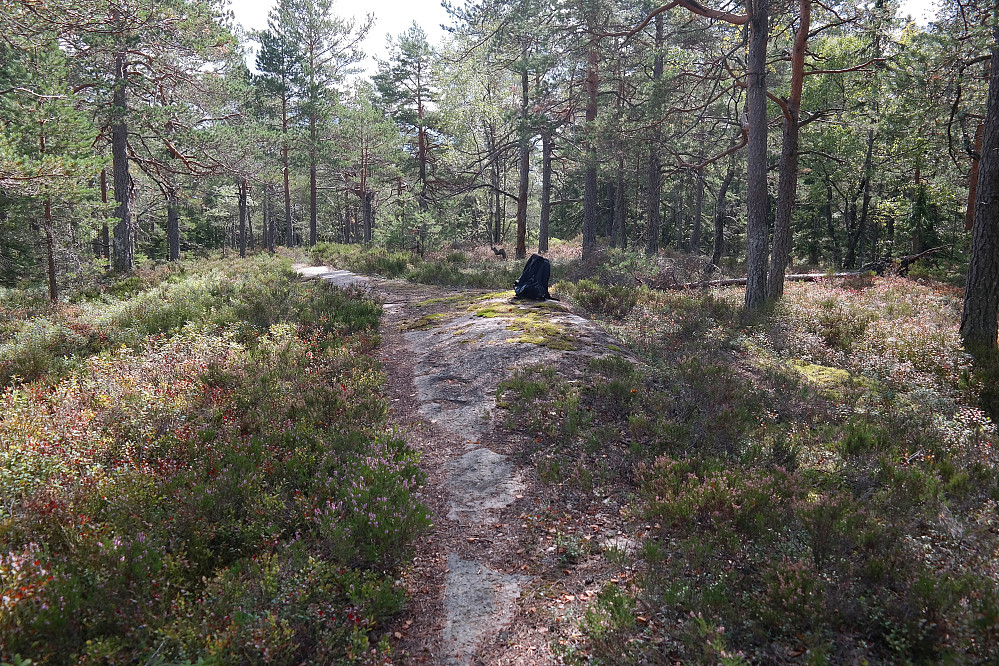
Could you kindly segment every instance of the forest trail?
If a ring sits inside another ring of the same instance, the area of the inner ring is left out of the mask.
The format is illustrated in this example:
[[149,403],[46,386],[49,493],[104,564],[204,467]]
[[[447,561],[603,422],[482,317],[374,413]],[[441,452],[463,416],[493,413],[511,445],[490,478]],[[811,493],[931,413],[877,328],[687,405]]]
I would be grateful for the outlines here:
[[431,664],[529,664],[555,661],[546,638],[546,620],[524,601],[537,581],[528,573],[525,514],[541,511],[547,494],[528,458],[529,438],[503,428],[504,410],[497,408],[497,386],[521,368],[535,364],[580,365],[618,349],[605,331],[556,302],[512,301],[512,292],[454,290],[362,276],[341,270],[295,265],[295,269],[305,277],[325,280],[339,287],[362,287],[383,302],[380,357],[385,367],[392,422],[420,454],[427,481],[419,496],[431,510],[433,527],[417,544],[415,557],[403,578],[411,599],[389,635],[398,663]]

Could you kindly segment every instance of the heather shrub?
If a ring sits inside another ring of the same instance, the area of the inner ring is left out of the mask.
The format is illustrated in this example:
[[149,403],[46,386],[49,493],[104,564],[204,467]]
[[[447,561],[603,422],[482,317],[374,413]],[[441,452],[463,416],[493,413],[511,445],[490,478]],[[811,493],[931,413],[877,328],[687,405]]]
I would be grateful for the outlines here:
[[18,331],[5,342],[0,342],[0,385],[7,385],[15,376],[28,381],[38,379],[50,373],[54,375],[60,374],[70,363],[70,357],[79,349],[87,345],[88,338],[64,324],[42,317],[37,317],[24,322]]
[[631,530],[641,542],[628,571],[640,571],[613,606],[622,619],[614,622],[604,600],[591,601],[573,628],[586,636],[566,655],[584,655],[602,663],[772,663],[790,658],[812,659],[814,663],[985,663],[999,644],[995,537],[979,528],[999,503],[995,427],[977,401],[986,393],[981,366],[975,368],[956,334],[961,303],[950,288],[872,277],[825,284],[788,284],[783,300],[761,316],[742,313],[742,289],[723,289],[708,293],[642,291],[627,317],[605,323],[639,359],[627,372],[606,362],[568,370],[527,369],[503,386],[502,401],[534,438],[541,479],[582,505],[581,513],[600,512],[606,497],[626,497]]
[[559,289],[567,294],[571,299],[589,312],[614,318],[623,318],[632,310],[639,298],[639,292],[637,288],[616,285],[602,286],[592,281],[583,279],[575,283],[560,283]]
[[[380,369],[372,355],[380,306],[326,285],[296,285],[279,265],[262,262],[244,273],[215,266],[198,274],[165,281],[128,299],[79,304],[104,314],[108,338],[133,341],[80,358],[59,377],[5,388],[0,423],[0,628],[0,661],[19,656],[46,663],[101,663],[142,661],[288,662],[357,662],[385,649],[370,637],[402,603],[393,572],[429,519],[413,493],[422,481],[415,455],[402,439],[386,433]],[[179,310],[160,301],[177,296],[191,297]],[[234,327],[235,317],[254,320]]]
[[313,260],[319,263],[324,263],[340,268],[363,274],[373,274],[388,278],[402,277],[406,273],[413,258],[408,252],[389,251],[383,248],[370,248],[359,245],[350,245],[331,243],[318,243],[312,248],[311,253]]
[[424,258],[411,253],[391,251],[381,248],[366,248],[362,246],[319,243],[312,250],[313,261],[363,274],[376,275],[388,278],[402,278],[414,282],[444,286],[489,289],[509,289],[519,276],[523,267],[522,263],[511,261],[498,262],[491,259],[477,259],[461,251],[452,251],[445,253],[427,253]]

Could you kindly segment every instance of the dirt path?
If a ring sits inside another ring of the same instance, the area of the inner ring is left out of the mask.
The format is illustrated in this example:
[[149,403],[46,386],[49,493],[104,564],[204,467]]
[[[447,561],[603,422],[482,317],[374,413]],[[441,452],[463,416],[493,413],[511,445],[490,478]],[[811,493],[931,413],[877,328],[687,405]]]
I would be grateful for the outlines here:
[[544,663],[555,661],[549,649],[546,620],[525,602],[539,583],[527,556],[529,551],[522,517],[546,505],[546,494],[525,454],[528,442],[503,428],[504,409],[497,409],[496,388],[519,368],[533,364],[579,364],[609,353],[614,344],[601,329],[556,302],[512,302],[512,292],[454,291],[365,277],[321,267],[295,266],[301,275],[324,280],[341,287],[358,286],[368,289],[384,303],[381,356],[387,374],[392,420],[419,454],[428,479],[420,498],[431,508],[434,526],[420,542],[404,583],[412,594],[408,607],[390,635],[398,662],[419,664]]

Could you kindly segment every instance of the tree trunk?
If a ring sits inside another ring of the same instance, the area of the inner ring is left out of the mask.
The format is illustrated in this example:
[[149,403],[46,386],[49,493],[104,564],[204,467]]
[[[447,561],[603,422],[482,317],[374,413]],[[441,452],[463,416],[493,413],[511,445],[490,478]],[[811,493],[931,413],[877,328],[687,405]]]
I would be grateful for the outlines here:
[[[101,229],[101,245],[102,255],[104,259],[110,260],[111,256],[111,249],[109,229],[106,216],[102,213],[104,220]],[[100,179],[101,187],[102,203],[108,204],[108,195],[107,174],[106,169],[102,169]]]
[[979,180],[976,197],[971,249],[960,332],[966,346],[973,351],[997,350],[997,318],[999,314],[999,65],[999,21],[994,26],[991,69],[979,169]]
[[798,182],[800,112],[804,75],[804,64],[810,27],[811,0],[799,0],[799,24],[793,42],[791,58],[791,87],[785,111],[779,173],[776,213],[770,267],[767,285],[767,298],[774,300],[783,296],[784,277],[790,256],[792,236],[791,226]]
[[50,199],[46,198],[44,202],[44,220],[43,229],[45,237],[46,247],[48,280],[49,294],[50,302],[54,304],[58,299],[58,291],[56,270],[54,240],[52,208]]
[[317,169],[314,155],[311,155],[312,162],[310,166],[310,228],[309,247],[314,246],[318,238],[318,225],[317,221],[318,215],[318,198]]
[[747,150],[747,281],[745,297],[745,304],[748,309],[759,309],[764,305],[766,298],[769,234],[768,222],[769,202],[767,179],[767,157],[766,72],[767,66],[766,55],[769,26],[769,0],[750,0],[748,7],[750,30],[747,72],[748,85],[746,106],[748,115],[749,131]]
[[826,175],[826,201],[824,205],[824,210],[827,226],[827,230],[832,243],[833,257],[833,263],[835,267],[840,267],[842,263],[841,251],[833,220],[833,190],[831,180]]
[[720,261],[725,249],[724,223],[727,212],[726,203],[726,199],[727,191],[733,179],[735,170],[733,165],[730,163],[725,177],[719,189],[717,196],[714,217],[714,237],[712,247],[712,256],[711,263],[717,265]]
[[858,193],[863,195],[861,214],[858,219],[856,208],[856,199],[848,203],[849,214],[848,227],[850,231],[846,255],[844,262],[844,268],[855,268],[857,264],[858,247],[862,247],[863,239],[865,234],[870,201],[870,188],[871,172],[874,137],[874,132],[872,128],[868,133],[868,142],[863,171],[862,181]]
[[416,86],[418,149],[417,153],[419,173],[420,189],[418,206],[421,212],[426,210],[428,202],[427,172],[428,152],[426,130],[424,122],[425,113],[424,90],[422,86],[422,63],[417,61]]
[[287,104],[287,100],[285,97],[282,101],[282,163],[284,195],[285,231],[286,236],[285,241],[285,246],[289,248],[294,247],[294,229],[292,215],[290,184],[290,164],[288,138],[288,128],[289,122]]
[[614,246],[615,242],[615,238],[619,238],[620,248],[626,249],[626,232],[625,228],[626,212],[626,201],[624,163],[624,159],[623,152],[619,152],[615,191],[614,208],[614,214],[611,235],[611,245]]
[[[672,227],[675,231],[675,240],[676,248],[680,250],[683,245],[683,239],[686,231],[685,222],[683,215],[684,211],[684,203],[683,199],[684,195],[683,178],[679,178],[675,182],[672,198],[673,209],[672,220]],[[669,241],[667,238],[663,245],[668,245]]]
[[179,210],[176,193],[172,188],[167,188],[167,225],[168,247],[168,258],[170,262],[178,261],[180,257]]
[[862,205],[858,228],[858,241],[856,245],[856,251],[859,256],[859,261],[862,265],[866,256],[865,246],[869,236],[869,229],[870,207],[872,197],[871,193],[873,148],[875,136],[873,128],[868,131],[868,148],[865,163]]
[[268,230],[267,235],[269,252],[273,254],[275,252],[276,236],[276,224],[273,210],[270,204],[270,187],[265,185],[264,192],[264,207],[266,218],[265,226]]
[[246,255],[247,237],[247,183],[246,178],[242,178],[238,184],[238,203],[239,225],[238,241],[240,257],[244,259]]
[[547,252],[549,248],[549,236],[551,185],[552,139],[549,131],[542,131],[542,176],[539,233],[539,252]]
[[373,202],[375,194],[373,191],[365,191],[362,197],[362,216],[364,228],[363,230],[365,243],[370,243],[372,239],[373,215]]
[[248,207],[247,212],[248,243],[249,250],[254,251],[256,246],[253,228],[252,217],[250,209]]
[[[519,180],[517,218],[517,235],[515,257],[523,260],[526,256],[526,235],[529,180],[529,140],[527,123],[528,119],[528,102],[529,82],[526,62],[522,62],[521,82],[522,86],[521,115],[519,133]],[[523,57],[526,58],[526,49]]]
[[349,194],[344,192],[344,201],[342,221],[343,223],[343,230],[342,237],[343,243],[348,244],[351,242],[350,222],[350,207]]
[[117,206],[115,210],[116,221],[113,231],[112,269],[116,272],[131,272],[134,268],[134,246],[130,207],[130,184],[129,163],[127,150],[128,138],[128,131],[126,119],[127,107],[127,66],[125,60],[125,52],[115,55],[115,85],[113,94],[112,153],[113,175],[113,185]]
[[[647,167],[647,190],[646,213],[647,221],[646,244],[646,254],[651,256],[659,253],[661,230],[661,219],[662,169],[659,151],[660,132],[657,125],[650,135],[649,160]],[[651,107],[653,115],[658,115],[660,89],[664,65],[662,50],[664,39],[664,27],[661,13],[655,16],[655,53],[653,67],[653,100]],[[652,122],[657,122],[658,118],[654,117]]]
[[490,176],[492,192],[493,222],[493,243],[498,244],[502,243],[502,219],[500,171],[500,157],[497,153],[497,146],[495,132],[495,128],[490,124],[489,131],[489,142],[491,152],[493,157]]
[[586,85],[587,99],[585,116],[586,122],[585,130],[586,136],[583,152],[585,161],[584,184],[584,203],[582,233],[582,252],[584,260],[590,257],[596,249],[596,232],[598,212],[597,173],[597,160],[595,140],[595,122],[597,115],[598,77],[598,39],[594,32],[595,26],[591,26],[591,33],[588,54]]
[[695,171],[696,184],[695,182],[695,203],[692,229],[687,252],[696,253],[700,252],[700,247],[702,231],[702,225],[703,203],[705,187],[705,180],[702,168]]

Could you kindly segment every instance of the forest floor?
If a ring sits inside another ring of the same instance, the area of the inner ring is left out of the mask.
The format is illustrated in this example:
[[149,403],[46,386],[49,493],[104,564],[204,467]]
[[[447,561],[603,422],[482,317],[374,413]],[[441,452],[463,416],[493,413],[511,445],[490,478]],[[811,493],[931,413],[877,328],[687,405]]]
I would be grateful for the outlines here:
[[390,253],[364,255],[332,245],[315,259],[373,274],[405,275],[410,282],[369,278],[323,268],[300,269],[344,287],[361,280],[382,305],[379,348],[394,425],[414,450],[427,477],[420,499],[432,512],[433,528],[416,541],[416,556],[397,579],[409,592],[408,606],[376,638],[388,638],[393,662],[434,664],[861,663],[990,663],[999,648],[999,512],[999,450],[994,423],[978,405],[995,381],[974,368],[957,335],[960,292],[941,282],[862,276],[789,285],[782,300],[764,313],[746,313],[739,288],[676,291],[644,287],[698,271],[695,260],[665,256],[646,265],[625,255],[609,255],[601,266],[554,262],[556,302],[514,302],[512,292],[421,286],[424,282],[502,286],[512,264],[483,262],[481,274],[463,269],[464,252],[414,263]]
[[[513,300],[511,291],[457,290],[361,276],[346,271],[296,265],[298,273],[342,287],[363,287],[383,303],[380,357],[384,365],[393,423],[418,453],[427,478],[421,498],[432,511],[433,527],[418,543],[412,564],[403,576],[411,599],[389,634],[395,657],[405,664],[532,664],[556,661],[551,641],[574,601],[586,602],[611,580],[614,585],[629,578],[618,555],[634,542],[627,532],[619,500],[610,493],[598,512],[572,517],[572,507],[564,506],[530,460],[531,436],[508,428],[506,410],[498,409],[497,388],[524,367],[580,368],[596,358],[622,354],[620,346],[595,323],[575,315],[562,303]],[[586,524],[587,540],[600,544],[588,558],[566,558],[557,526],[568,519]]]

